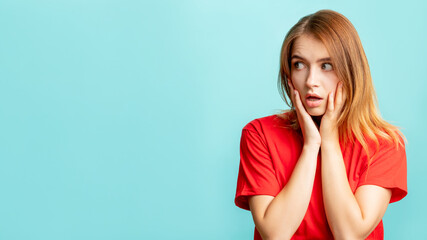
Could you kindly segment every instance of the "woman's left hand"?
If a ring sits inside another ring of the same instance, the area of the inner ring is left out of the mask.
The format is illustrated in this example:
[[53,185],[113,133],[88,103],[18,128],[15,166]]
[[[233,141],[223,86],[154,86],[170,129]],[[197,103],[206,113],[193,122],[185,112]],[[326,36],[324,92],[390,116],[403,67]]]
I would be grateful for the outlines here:
[[339,141],[339,136],[337,122],[343,108],[346,99],[346,95],[343,89],[343,82],[338,82],[336,90],[328,94],[328,100],[326,109],[325,113],[322,118],[319,130],[322,140],[322,144],[325,141]]

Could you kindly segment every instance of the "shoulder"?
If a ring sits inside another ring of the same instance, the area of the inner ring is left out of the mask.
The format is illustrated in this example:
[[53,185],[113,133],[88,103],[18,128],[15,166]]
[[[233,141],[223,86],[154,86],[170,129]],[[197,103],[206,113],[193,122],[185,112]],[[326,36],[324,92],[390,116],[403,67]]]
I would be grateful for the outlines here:
[[271,115],[254,119],[246,124],[243,128],[242,135],[250,135],[255,136],[260,139],[260,141],[266,144],[283,144],[295,141],[300,139],[299,133],[293,129],[290,123],[289,119],[287,119],[287,115],[277,115]]
[[289,129],[290,127],[290,122],[288,118],[289,114],[287,111],[286,113],[270,115],[259,118],[254,119],[247,123],[243,128],[243,130],[246,130],[253,131],[261,133],[265,131],[269,131],[277,129]]
[[405,144],[404,137],[400,134],[401,133],[397,131],[393,133],[395,133],[395,137],[394,139],[391,135],[387,138],[385,137],[377,136],[377,139],[367,138],[367,143],[369,150],[370,153],[374,153],[373,158],[376,154],[387,153],[392,153],[396,154],[401,153],[399,154],[405,153]]
[[358,185],[364,185],[368,184],[377,185],[382,187],[392,189],[392,196],[390,202],[400,201],[407,193],[407,161],[404,141],[402,136],[398,134],[397,139],[399,141],[393,141],[392,139],[378,138],[378,144],[373,140],[369,139],[367,142],[371,153],[366,159],[364,170],[362,172]]

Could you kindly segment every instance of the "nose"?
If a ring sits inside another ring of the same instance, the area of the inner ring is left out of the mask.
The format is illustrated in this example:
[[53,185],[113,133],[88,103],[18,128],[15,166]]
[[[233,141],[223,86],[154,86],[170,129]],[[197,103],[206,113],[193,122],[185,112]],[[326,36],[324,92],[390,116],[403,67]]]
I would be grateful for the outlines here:
[[315,69],[310,69],[306,80],[306,85],[308,88],[319,87],[319,81],[318,74],[317,74]]

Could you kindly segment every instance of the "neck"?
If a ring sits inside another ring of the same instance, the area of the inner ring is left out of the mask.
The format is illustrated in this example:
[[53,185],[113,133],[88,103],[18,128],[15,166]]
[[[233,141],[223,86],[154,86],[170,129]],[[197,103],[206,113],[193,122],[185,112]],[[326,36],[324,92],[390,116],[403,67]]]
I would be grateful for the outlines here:
[[323,116],[323,115],[319,116],[312,116],[313,121],[316,123],[317,127],[320,127],[321,120]]

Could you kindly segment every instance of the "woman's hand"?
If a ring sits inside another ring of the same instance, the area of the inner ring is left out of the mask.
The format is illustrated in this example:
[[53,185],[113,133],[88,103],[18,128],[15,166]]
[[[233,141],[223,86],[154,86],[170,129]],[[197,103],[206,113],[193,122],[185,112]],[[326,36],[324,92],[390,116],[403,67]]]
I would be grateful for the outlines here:
[[299,124],[300,125],[304,140],[304,145],[309,145],[320,146],[321,142],[321,136],[319,132],[318,128],[311,117],[305,109],[301,100],[299,92],[293,88],[293,86],[290,80],[288,80],[288,84],[291,90],[291,99],[296,110],[297,115]]
[[328,94],[328,100],[326,109],[325,113],[322,118],[320,128],[320,134],[323,141],[334,141],[339,142],[339,135],[337,123],[338,119],[340,115],[346,99],[346,94],[343,89],[343,82],[338,82],[336,90]]

